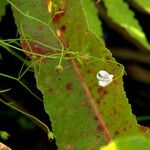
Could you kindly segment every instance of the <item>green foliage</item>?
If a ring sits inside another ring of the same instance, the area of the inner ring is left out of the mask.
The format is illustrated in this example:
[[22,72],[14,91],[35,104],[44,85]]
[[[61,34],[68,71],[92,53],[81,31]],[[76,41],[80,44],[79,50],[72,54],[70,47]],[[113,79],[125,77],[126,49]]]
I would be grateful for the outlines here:
[[[106,18],[104,19],[110,19],[110,22],[115,26],[116,30],[120,30],[121,34],[122,34],[130,40],[136,45],[141,48],[142,47],[147,50],[149,51],[150,49],[150,45],[146,38],[146,37],[142,29],[142,28],[138,22],[139,21],[135,18],[134,13],[131,9],[130,11],[128,4],[122,0],[103,0],[105,8],[106,6],[106,11],[103,12],[104,13]],[[100,11],[102,11],[101,8]],[[144,1],[143,3],[145,3]],[[102,14],[102,12],[100,13]],[[106,16],[107,15],[109,16]]]
[[[43,3],[39,0],[34,6],[36,9],[36,13],[31,13],[34,8],[26,6],[33,6],[33,2],[28,0],[25,4],[18,3],[12,4],[14,12],[15,19],[24,42],[22,45],[26,50],[26,52],[31,51],[35,53],[39,53],[44,55],[46,50],[44,46],[42,46],[36,42],[32,42],[26,38],[29,37],[35,41],[39,41],[49,46],[53,46],[57,51],[52,50],[52,54],[56,52],[61,55],[54,59],[46,59],[40,58],[40,64],[35,63],[35,73],[37,85],[42,92],[44,97],[44,103],[46,111],[51,116],[52,125],[56,138],[56,143],[60,149],[65,149],[69,147],[73,149],[85,149],[91,147],[95,149],[109,141],[113,138],[125,135],[132,135],[140,133],[140,131],[135,118],[131,113],[131,109],[124,94],[121,79],[123,68],[118,65],[112,57],[109,51],[104,46],[99,37],[99,33],[96,32],[99,27],[98,23],[93,26],[92,22],[98,22],[98,17],[93,17],[89,19],[89,8],[94,10],[94,4],[90,1],[69,1],[60,3],[56,1],[53,2],[58,5],[59,11],[63,8],[66,14],[56,14],[54,17],[54,24],[50,23],[50,28],[46,23],[49,19],[48,11],[38,5]],[[96,73],[103,68],[115,76],[114,82],[106,88],[100,88],[97,82]],[[63,72],[59,72],[55,70],[56,65],[63,66]],[[58,31],[62,33],[58,35],[59,40],[54,32],[58,33]],[[68,52],[69,56],[65,57]],[[28,11],[28,14],[24,13]],[[60,29],[66,29],[61,31]]]
[[[126,136],[132,136],[141,134],[149,136],[149,130],[144,131],[140,129],[133,114],[125,94],[123,87],[122,77],[124,73],[124,67],[115,61],[110,52],[99,38],[102,37],[102,32],[101,25],[97,16],[97,11],[92,1],[90,0],[72,0],[68,1],[62,0],[49,1],[54,4],[60,12],[57,12],[55,8],[49,6],[52,10],[51,15],[45,7],[48,4],[41,0],[37,0],[33,1],[27,0],[21,4],[20,1],[10,0],[6,0],[11,4],[13,11],[15,20],[21,37],[20,42],[23,49],[17,48],[6,41],[0,41],[0,44],[25,52],[27,56],[31,58],[34,68],[37,86],[43,94],[45,110],[51,118],[52,126],[56,139],[56,143],[59,149],[75,149],[80,150],[91,149],[96,150],[101,146],[106,144],[115,138]],[[149,50],[150,47],[143,32],[132,11],[128,7],[126,3],[121,0],[111,1],[104,0],[104,5],[107,9],[107,13],[111,21],[120,26],[137,44],[137,40],[144,48]],[[114,79],[112,83],[106,87],[99,87],[96,75],[100,70],[105,70],[114,75]],[[47,132],[49,138],[54,138],[53,134],[45,124],[33,116],[14,107],[4,102],[0,99],[5,104],[22,113],[32,120]],[[0,76],[6,77],[16,81],[26,88],[29,92],[40,100],[28,87],[21,82],[21,79],[25,72],[21,70],[19,74],[18,78],[13,77],[0,73]],[[138,137],[130,140],[137,140],[138,143]],[[20,120],[23,125],[25,120]],[[0,92],[4,92],[8,90],[1,90]],[[115,141],[117,142],[122,145],[122,142]]]
[[86,22],[87,20],[88,29],[100,38],[101,37],[102,39],[102,28],[99,26],[101,26],[101,22],[98,18],[98,13],[96,9],[95,8],[94,3],[89,3],[89,1],[85,1],[85,0],[80,3],[82,3],[83,11],[84,15],[85,13]]
[[1,0],[0,5],[0,23],[2,19],[2,18],[5,14],[5,8],[7,4],[8,4],[6,0]]
[[133,137],[126,137],[117,139],[113,141],[107,146],[100,148],[100,150],[149,150],[150,148],[150,140],[140,136],[135,136]]
[[130,4],[138,10],[145,13],[150,14],[150,0],[144,0],[146,1],[140,0],[129,0],[129,3],[132,3]]

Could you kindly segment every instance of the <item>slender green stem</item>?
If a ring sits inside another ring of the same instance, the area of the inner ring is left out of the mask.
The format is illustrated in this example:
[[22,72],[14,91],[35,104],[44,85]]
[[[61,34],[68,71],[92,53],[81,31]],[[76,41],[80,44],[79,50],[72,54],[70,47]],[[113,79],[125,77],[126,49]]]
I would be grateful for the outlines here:
[[31,54],[37,56],[43,57],[44,56],[46,58],[55,58],[53,59],[57,58],[59,58],[54,56],[58,55],[62,55],[59,53],[57,54],[45,55],[40,54],[28,51],[26,51],[20,48],[14,46],[10,44],[4,42],[0,40],[1,43],[5,45],[20,51],[25,52],[28,54]]
[[25,64],[23,64],[19,72],[18,79],[19,80],[23,77],[26,72],[29,71],[30,67],[31,69],[32,64],[26,68],[24,72],[22,74],[22,72],[24,65]]
[[[9,45],[7,45],[2,42],[1,41],[0,39],[0,43],[3,43],[1,44],[0,45],[4,48],[14,56],[19,60],[23,62],[24,62],[24,58],[20,55],[14,51],[10,48],[7,46]],[[28,66],[30,65],[30,61],[26,61],[25,65]]]
[[23,114],[32,120],[34,121],[32,122],[37,122],[35,123],[40,124],[38,125],[41,126],[39,127],[44,128],[45,133],[46,131],[50,139],[54,139],[54,135],[50,130],[48,126],[37,118],[30,114],[23,111],[18,108],[15,108],[17,107],[10,105],[12,104],[7,103],[1,99],[0,100],[1,102],[11,108]]
[[11,90],[11,88],[3,90],[0,90],[0,93],[3,93]]
[[13,77],[12,76],[1,73],[0,72],[0,76],[1,76],[14,80],[18,82],[30,93],[39,100],[42,101],[39,97],[35,94],[22,82],[17,78]]

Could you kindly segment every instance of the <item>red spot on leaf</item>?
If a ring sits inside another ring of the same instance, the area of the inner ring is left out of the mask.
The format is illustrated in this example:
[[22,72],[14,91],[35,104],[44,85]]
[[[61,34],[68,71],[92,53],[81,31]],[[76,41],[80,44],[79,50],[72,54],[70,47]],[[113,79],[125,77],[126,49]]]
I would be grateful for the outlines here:
[[66,26],[64,25],[61,26],[61,31],[64,32],[66,31]]
[[71,57],[71,55],[69,54],[65,54],[66,57]]
[[72,83],[70,82],[66,84],[65,87],[67,90],[72,90]]
[[105,127],[100,124],[99,124],[97,128],[101,131],[104,132],[105,131]]
[[59,23],[57,22],[64,16],[65,12],[61,12],[61,13],[56,14],[53,19],[54,24],[55,23]]
[[114,132],[115,136],[116,136],[120,134],[120,132],[121,131],[117,130]]
[[97,89],[97,90],[100,95],[101,93],[101,96],[105,96],[107,93],[107,92],[104,88],[100,87]]
[[35,43],[23,41],[21,41],[22,48],[26,51],[24,51],[27,56],[28,57],[36,61],[37,60],[38,60],[42,57],[35,55],[38,54],[47,55],[51,53],[51,51],[47,49],[40,47],[41,46]]
[[100,96],[96,101],[97,104],[100,104],[102,101],[105,95],[107,95],[107,92],[104,88],[100,87],[97,89],[97,91],[100,95]]

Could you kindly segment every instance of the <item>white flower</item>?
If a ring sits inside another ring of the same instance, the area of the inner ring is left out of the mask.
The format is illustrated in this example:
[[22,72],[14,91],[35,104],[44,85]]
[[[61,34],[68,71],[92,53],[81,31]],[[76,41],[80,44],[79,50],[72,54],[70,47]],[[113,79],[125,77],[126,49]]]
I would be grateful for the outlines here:
[[99,86],[105,87],[110,84],[113,80],[114,75],[108,73],[107,71],[102,70],[98,72],[96,76],[99,81],[98,82]]

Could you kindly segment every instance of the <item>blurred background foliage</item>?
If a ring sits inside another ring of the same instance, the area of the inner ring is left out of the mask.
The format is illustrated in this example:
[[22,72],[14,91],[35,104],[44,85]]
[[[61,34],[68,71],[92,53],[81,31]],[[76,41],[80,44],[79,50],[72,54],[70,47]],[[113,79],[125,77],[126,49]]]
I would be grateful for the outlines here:
[[[149,28],[150,24],[150,0],[115,0],[104,0],[96,5],[98,9],[102,29],[101,36],[102,40],[105,42],[106,46],[112,53],[116,60],[124,65],[127,74],[124,78],[124,87],[133,111],[137,118],[139,124],[149,127],[150,125],[150,115],[149,111],[150,97],[150,52],[150,32]],[[12,109],[0,102],[0,141],[16,150],[34,149],[39,150],[56,149],[55,141],[49,142],[45,132],[24,115]],[[11,90],[4,93],[0,92],[0,97],[7,102],[14,103],[25,111],[35,116],[51,127],[48,117],[43,108],[43,104],[39,101],[27,91],[17,82],[8,78],[0,77],[0,90],[11,88]],[[30,63],[29,58],[24,54],[13,49],[7,50],[0,46],[0,72],[16,77],[17,77],[24,60]],[[19,38],[10,5],[7,5],[5,10],[6,1],[2,0],[0,7],[0,39],[12,39]],[[30,89],[42,99],[42,94],[37,90],[33,71],[29,71],[22,77],[22,82],[26,84]],[[27,68],[25,64],[23,71]]]

